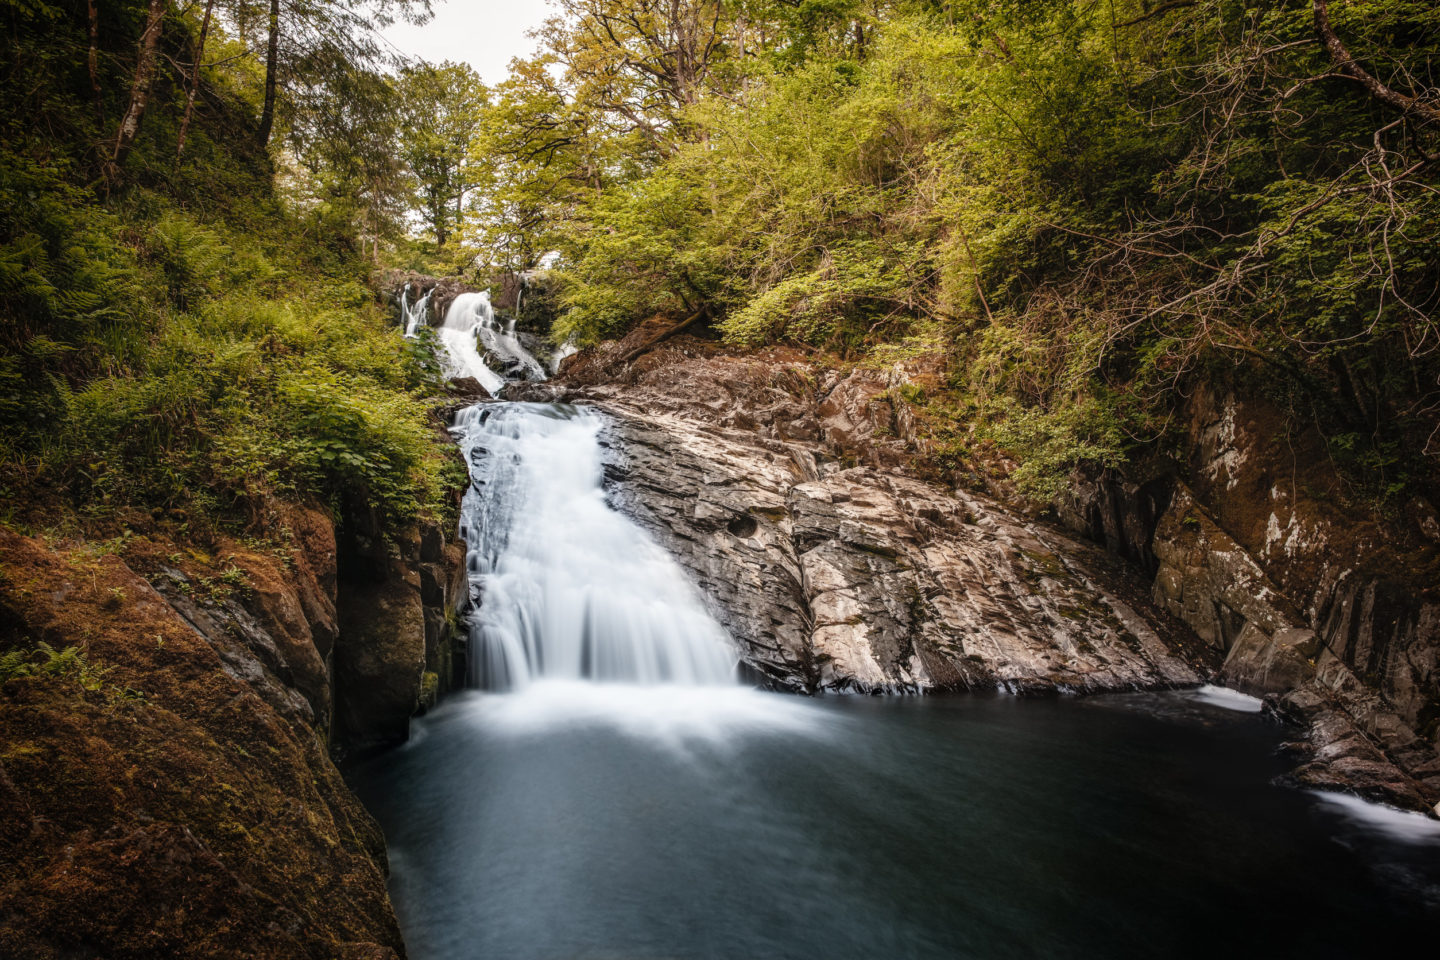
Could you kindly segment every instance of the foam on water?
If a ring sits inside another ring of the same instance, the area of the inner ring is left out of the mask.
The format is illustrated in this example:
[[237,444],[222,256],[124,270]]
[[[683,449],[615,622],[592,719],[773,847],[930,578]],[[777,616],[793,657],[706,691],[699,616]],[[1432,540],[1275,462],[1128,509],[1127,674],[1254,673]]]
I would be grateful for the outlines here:
[[571,732],[604,730],[677,756],[688,756],[702,748],[708,755],[743,748],[758,738],[813,739],[833,736],[842,725],[814,710],[808,701],[740,686],[660,684],[602,683],[574,680],[537,679],[521,691],[503,694],[472,692],[453,698],[438,719],[472,726],[478,735],[511,742],[568,736]]
[[1440,846],[1440,821],[1417,812],[1406,811],[1345,794],[1322,791],[1310,791],[1324,805],[1339,813],[1350,823],[1362,831],[1379,835],[1388,839],[1408,843]]
[[1265,703],[1258,698],[1224,687],[1207,684],[1192,692],[1195,698],[1205,703],[1231,710],[1250,713],[1262,712]]

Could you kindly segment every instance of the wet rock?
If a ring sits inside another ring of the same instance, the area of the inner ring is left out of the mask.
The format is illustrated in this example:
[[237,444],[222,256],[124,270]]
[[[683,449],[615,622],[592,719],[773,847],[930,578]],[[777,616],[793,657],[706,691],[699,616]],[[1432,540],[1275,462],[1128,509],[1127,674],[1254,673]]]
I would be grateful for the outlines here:
[[772,685],[802,690],[909,691],[998,688],[1027,693],[1115,690],[1198,683],[1202,672],[1173,650],[1174,627],[1102,552],[969,493],[940,488],[906,475],[907,441],[884,377],[868,371],[818,373],[784,354],[735,359],[682,339],[655,355],[646,355],[615,380],[554,384],[521,395],[592,402],[613,415],[613,458],[606,471],[614,504],[639,521],[686,566],[742,649],[749,671]]
[[362,516],[345,538],[344,550],[354,551],[346,562],[338,596],[340,635],[334,658],[337,746],[342,753],[364,752],[407,739],[410,717],[434,704],[439,695],[455,686],[458,611],[469,601],[463,547],[449,540],[444,530],[432,523],[401,531],[390,541],[369,533]]
[[342,594],[341,641],[337,647],[335,661],[339,731],[345,742],[361,750],[405,741],[410,718],[419,708],[419,693],[426,662],[425,617],[418,572],[396,562],[388,578]]
[[1227,684],[1254,695],[1267,696],[1307,727],[1312,760],[1295,772],[1298,783],[1346,790],[1413,809],[1427,809],[1440,779],[1430,783],[1436,752],[1378,690],[1361,680],[1323,634],[1306,625],[1306,617],[1267,575],[1260,562],[1215,522],[1183,484],[1178,485],[1169,507],[1159,520],[1153,540],[1158,564],[1154,598],[1225,655],[1221,676]]

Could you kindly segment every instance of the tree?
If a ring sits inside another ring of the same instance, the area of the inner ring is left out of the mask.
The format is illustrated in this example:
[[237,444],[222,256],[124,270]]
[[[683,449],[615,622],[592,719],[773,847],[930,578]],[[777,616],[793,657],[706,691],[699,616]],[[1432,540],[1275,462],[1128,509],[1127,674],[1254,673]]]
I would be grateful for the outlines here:
[[188,132],[193,116],[195,101],[200,81],[200,73],[213,12],[214,0],[206,0],[200,31],[194,49],[193,61],[187,83],[186,102],[177,137],[176,157],[183,155]]
[[162,28],[168,4],[166,0],[149,0],[145,24],[139,43],[139,51],[131,85],[128,106],[116,132],[110,159],[112,166],[118,168],[123,165],[132,148],[148,105],[155,76]]
[[277,90],[279,81],[279,50],[281,25],[280,12],[280,0],[269,0],[269,9],[265,65],[264,98],[258,133],[258,140],[262,147],[268,145],[273,128]]
[[338,60],[375,70],[393,60],[378,41],[374,29],[388,25],[398,16],[419,24],[430,16],[431,0],[287,0],[269,0],[264,29],[265,51],[264,93],[257,138],[262,147],[269,144],[277,118],[285,105],[282,93],[293,85],[314,86]]
[[540,33],[559,63],[564,65],[576,99],[606,113],[615,126],[642,133],[652,146],[664,154],[686,135],[685,110],[701,101],[716,66],[728,50],[726,35],[729,25],[723,0],[558,0],[561,15],[548,20]]
[[440,65],[422,64],[405,68],[397,79],[400,108],[400,153],[407,166],[426,221],[439,249],[443,249],[455,230],[461,226],[465,196],[476,184],[476,173],[468,153],[480,129],[484,110],[488,105],[488,91],[470,66],[446,62]]

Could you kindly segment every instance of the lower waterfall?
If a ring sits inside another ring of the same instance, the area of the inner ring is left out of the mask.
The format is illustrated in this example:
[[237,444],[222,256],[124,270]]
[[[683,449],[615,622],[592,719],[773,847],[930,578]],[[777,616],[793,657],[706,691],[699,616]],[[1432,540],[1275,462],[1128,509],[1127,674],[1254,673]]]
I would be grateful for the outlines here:
[[461,529],[468,547],[472,594],[484,599],[471,621],[471,685],[487,689],[510,690],[540,678],[640,683],[721,684],[732,680],[736,657],[726,632],[708,613],[678,564],[629,520],[608,506],[603,489],[600,435],[604,421],[595,411],[560,405],[509,403],[477,405],[461,412],[454,427],[473,482],[463,499]]

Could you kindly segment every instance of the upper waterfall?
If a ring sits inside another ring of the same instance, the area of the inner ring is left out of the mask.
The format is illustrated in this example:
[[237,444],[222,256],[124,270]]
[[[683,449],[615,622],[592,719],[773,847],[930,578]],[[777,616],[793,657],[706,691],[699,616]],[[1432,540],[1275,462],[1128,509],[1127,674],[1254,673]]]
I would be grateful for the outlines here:
[[506,380],[487,365],[477,346],[476,327],[485,322],[493,323],[493,312],[490,307],[488,293],[462,294],[450,306],[438,333],[445,349],[444,372],[448,378],[473,377],[492,395],[496,395]]
[[428,317],[428,308],[434,292],[433,288],[425,293],[412,307],[408,303],[408,297],[410,286],[408,282],[401,297],[401,309],[405,324],[404,336],[414,338],[420,326],[425,325]]
[[[488,291],[462,293],[451,302],[437,331],[446,355],[442,359],[445,375],[450,378],[475,378],[493,397],[508,380],[546,380],[546,369],[519,340],[513,318],[504,330],[496,320]],[[405,337],[414,337],[422,326],[428,325],[430,318],[430,304],[436,289],[430,289],[412,305],[409,300],[412,286],[407,282],[400,296],[400,307]]]
[[[503,330],[496,321],[488,291],[460,294],[449,306],[439,333],[462,376],[475,376],[493,395],[507,379],[545,380],[545,369],[520,342],[515,334],[513,321]],[[477,337],[484,350],[483,358],[476,345]],[[500,369],[492,368],[487,359]]]
[[715,684],[732,681],[736,659],[728,634],[706,611],[698,594],[674,560],[631,521],[608,506],[602,486],[601,417],[592,411],[571,407],[519,403],[475,406],[460,413],[455,430],[473,478],[463,502],[461,528],[469,549],[470,576],[483,597],[471,627],[471,676],[476,685],[507,690],[541,677],[646,683]]

